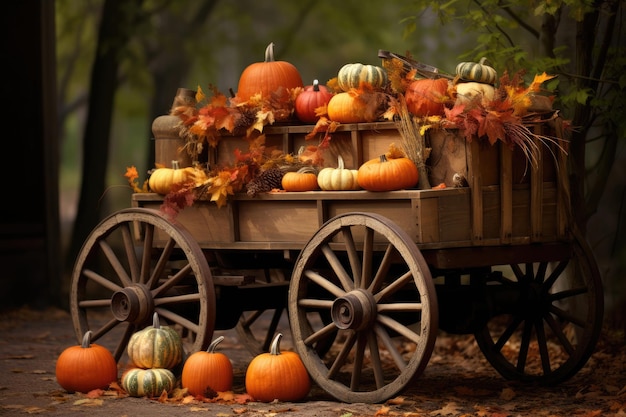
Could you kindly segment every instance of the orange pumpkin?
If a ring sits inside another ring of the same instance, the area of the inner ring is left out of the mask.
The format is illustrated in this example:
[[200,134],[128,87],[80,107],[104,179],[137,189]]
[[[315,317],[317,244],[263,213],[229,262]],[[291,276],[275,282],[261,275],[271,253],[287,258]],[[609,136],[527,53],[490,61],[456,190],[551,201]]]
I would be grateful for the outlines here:
[[417,184],[419,176],[415,163],[408,158],[404,157],[389,159],[384,154],[379,157],[365,162],[359,168],[357,177],[359,185],[365,190],[374,191],[391,191],[413,187]]
[[407,107],[410,113],[417,116],[422,117],[438,115],[443,115],[447,98],[448,80],[443,77],[438,79],[419,79],[411,82],[406,90],[405,95]]
[[295,113],[297,118],[304,123],[316,123],[319,118],[315,110],[326,105],[334,95],[324,85],[320,86],[318,80],[314,80],[313,84],[304,88],[304,90],[296,97],[295,104]]
[[244,69],[240,77],[238,86],[237,97],[242,101],[248,101],[251,96],[259,93],[264,97],[270,97],[275,92],[281,88],[290,89],[303,86],[301,75],[294,65],[285,61],[275,61],[273,48],[274,44],[270,43],[266,49],[265,54],[265,61],[253,63]]
[[86,393],[92,390],[100,388],[105,388],[111,383],[117,380],[117,365],[115,360],[109,350],[100,345],[91,343],[91,331],[87,331],[83,337],[81,345],[73,346],[69,347],[63,351],[57,359],[56,368],[56,379],[60,386],[69,392],[79,392]]
[[334,95],[329,102],[327,106],[327,111],[329,119],[341,123],[348,123],[371,122],[376,120],[376,115],[371,113],[369,110],[368,103],[360,98],[355,89],[347,92],[342,92]]
[[282,187],[285,191],[303,192],[306,191],[313,191],[319,189],[317,178],[317,173],[315,169],[311,167],[304,167],[295,172],[286,172],[281,181]]
[[257,401],[270,402],[274,400],[285,401],[297,401],[303,399],[308,393],[310,389],[310,379],[307,371],[299,355],[295,352],[290,351],[280,352],[279,345],[282,334],[278,333],[273,340],[268,353],[263,353],[254,357],[247,367],[245,378],[246,392]]
[[232,390],[233,378],[233,367],[228,357],[224,354],[219,352],[215,352],[217,345],[224,340],[224,336],[220,336],[211,343],[206,351],[201,351],[193,353],[186,361],[182,371],[181,381],[183,388],[187,388],[188,392],[195,396],[205,396],[205,393],[208,389],[217,392],[224,392]]

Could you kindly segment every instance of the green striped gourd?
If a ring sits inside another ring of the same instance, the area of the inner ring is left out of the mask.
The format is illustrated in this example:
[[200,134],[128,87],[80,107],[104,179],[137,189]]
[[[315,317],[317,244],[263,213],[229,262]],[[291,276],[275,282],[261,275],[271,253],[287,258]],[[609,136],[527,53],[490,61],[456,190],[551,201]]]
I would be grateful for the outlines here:
[[344,91],[348,91],[352,88],[359,88],[360,84],[363,82],[369,83],[373,88],[383,88],[387,82],[387,73],[385,69],[381,67],[372,65],[364,65],[360,63],[353,63],[345,65],[339,70],[337,80],[339,87]]
[[121,386],[130,396],[137,397],[156,397],[161,395],[164,391],[169,394],[174,388],[176,384],[176,379],[174,375],[170,370],[163,368],[144,369],[138,368],[131,368],[122,375],[121,382]]
[[160,326],[158,314],[155,312],[153,316],[153,325],[146,328],[133,334],[130,339],[127,347],[127,351],[130,359],[136,367],[145,369],[152,368],[165,368],[172,369],[181,362],[183,351],[182,340],[175,330],[167,326]]
[[474,62],[462,62],[457,65],[456,70],[456,76],[463,80],[489,84],[495,84],[497,79],[497,73],[495,69],[487,64],[487,60],[484,56],[478,63]]

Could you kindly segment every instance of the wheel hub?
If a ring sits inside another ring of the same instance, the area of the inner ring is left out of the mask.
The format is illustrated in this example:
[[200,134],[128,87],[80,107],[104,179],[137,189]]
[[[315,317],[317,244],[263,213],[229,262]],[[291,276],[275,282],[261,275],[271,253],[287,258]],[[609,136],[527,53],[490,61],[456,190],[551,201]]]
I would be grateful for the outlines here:
[[362,289],[358,289],[350,292],[343,296],[336,299],[333,303],[331,311],[331,316],[336,326],[341,329],[346,329],[361,330],[372,325],[376,318],[377,311],[375,299],[371,293]]
[[130,322],[138,324],[149,320],[153,313],[154,309],[154,300],[148,288],[144,285],[137,284],[125,288],[119,291],[115,292],[111,298],[111,309],[114,316],[117,320]]

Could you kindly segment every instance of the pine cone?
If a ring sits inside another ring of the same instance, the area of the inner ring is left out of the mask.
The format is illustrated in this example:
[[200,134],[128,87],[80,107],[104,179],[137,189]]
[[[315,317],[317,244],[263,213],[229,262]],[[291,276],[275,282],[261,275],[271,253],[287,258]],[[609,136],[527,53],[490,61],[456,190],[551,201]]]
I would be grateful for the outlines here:
[[278,168],[269,168],[253,179],[246,185],[247,193],[251,198],[262,192],[268,192],[273,189],[281,187],[282,178],[284,174],[282,170]]

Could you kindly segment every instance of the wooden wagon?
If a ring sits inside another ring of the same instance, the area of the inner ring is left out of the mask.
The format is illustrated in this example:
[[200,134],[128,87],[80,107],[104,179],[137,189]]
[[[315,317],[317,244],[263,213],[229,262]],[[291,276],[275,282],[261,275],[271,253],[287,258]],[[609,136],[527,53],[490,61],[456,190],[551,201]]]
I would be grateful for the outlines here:
[[[450,182],[453,173],[462,173],[469,186],[427,190],[411,189],[387,192],[349,191],[272,192],[250,197],[243,193],[234,195],[223,208],[209,201],[198,201],[171,220],[159,211],[164,196],[146,193],[133,194],[132,207],[110,215],[93,230],[78,257],[72,276],[71,306],[77,338],[93,329],[93,340],[114,338],[115,356],[120,359],[132,333],[150,323],[153,312],[185,334],[189,352],[207,348],[215,330],[236,328],[244,344],[255,354],[266,350],[286,311],[292,340],[313,380],[336,399],[347,402],[383,402],[401,391],[426,369],[439,329],[456,334],[473,334],[486,359],[506,378],[554,385],[574,375],[589,359],[601,331],[603,308],[601,279],[591,251],[570,226],[568,187],[563,180],[567,155],[540,143],[540,163],[533,168],[517,150],[500,144],[492,146],[477,138],[469,142],[453,131],[433,130],[428,132],[432,183]],[[394,122],[343,125],[334,133],[326,160],[333,161],[340,152],[347,167],[356,167],[401,140]],[[311,126],[273,126],[265,129],[267,143],[292,153],[304,143]],[[223,139],[210,155],[212,161],[229,160],[234,149],[246,146],[244,140],[235,136]],[[558,119],[531,127],[559,138]],[[260,327],[256,325],[262,313],[271,315]],[[441,166],[437,161],[452,158]]]

